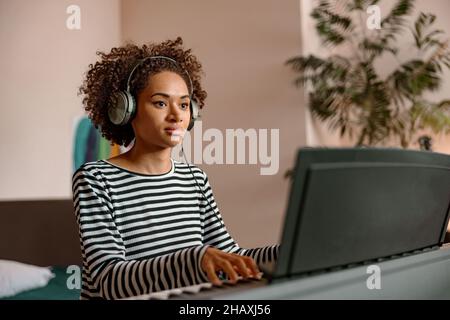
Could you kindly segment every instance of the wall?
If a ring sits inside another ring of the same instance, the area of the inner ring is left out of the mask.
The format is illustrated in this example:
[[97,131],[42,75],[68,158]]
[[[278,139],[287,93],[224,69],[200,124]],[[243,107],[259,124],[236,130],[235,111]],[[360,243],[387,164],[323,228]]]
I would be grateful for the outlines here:
[[[186,47],[190,47],[203,64],[205,75],[203,83],[208,93],[206,105],[202,114],[202,132],[214,127],[225,133],[225,129],[279,129],[279,169],[276,175],[260,175],[260,164],[203,164],[195,162],[208,173],[219,208],[232,235],[243,246],[254,246],[278,242],[288,194],[288,181],[282,177],[284,172],[293,165],[296,148],[305,144],[304,121],[304,111],[302,107],[302,92],[292,85],[293,73],[283,65],[288,58],[300,52],[299,3],[295,0],[279,2],[274,0],[228,1],[161,1],[128,0],[122,2],[122,41],[139,43],[160,41],[182,35]],[[203,147],[209,144],[204,141]]]
[[[77,92],[89,63],[95,62],[96,57],[95,52],[120,44],[120,0],[71,1],[63,0],[18,0],[14,1],[0,0],[0,42],[2,46],[0,64],[1,75],[0,84],[2,100],[0,123],[0,144],[2,148],[0,167],[0,200],[24,199],[71,198],[72,148],[73,122],[75,117],[83,114],[81,98],[77,96]],[[66,13],[67,6],[77,4],[81,10],[81,30],[69,30],[66,26],[66,20],[71,14]]]
[[[0,86],[3,99],[0,138],[2,148],[0,200],[71,198],[72,150],[74,119],[84,113],[77,92],[89,64],[95,62],[97,49],[102,51],[129,41],[140,43],[165,40],[180,35],[203,63],[205,73],[204,85],[209,95],[203,114],[202,131],[196,136],[205,139],[201,134],[214,127],[225,133],[225,129],[279,130],[279,155],[279,163],[275,175],[260,175],[261,163],[248,164],[209,165],[203,162],[194,162],[207,171],[223,216],[233,236],[245,247],[278,242],[289,189],[288,181],[282,176],[293,164],[296,149],[305,144],[304,117],[302,106],[302,92],[292,85],[293,73],[283,65],[288,58],[300,52],[299,3],[295,0],[281,2],[273,0],[239,2],[235,1],[163,1],[115,0],[75,1],[43,0],[39,1],[21,0],[14,1],[0,0],[0,40],[2,44],[0,67],[2,74]],[[81,10],[81,30],[69,30],[66,26],[67,6],[77,4]],[[204,139],[203,148],[208,144]]]

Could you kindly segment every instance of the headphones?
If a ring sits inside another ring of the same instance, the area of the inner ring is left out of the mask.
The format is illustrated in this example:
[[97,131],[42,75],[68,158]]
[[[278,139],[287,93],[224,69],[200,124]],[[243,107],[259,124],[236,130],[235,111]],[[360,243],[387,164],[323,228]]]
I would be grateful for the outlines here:
[[127,82],[127,86],[125,91],[120,91],[116,93],[117,100],[116,104],[109,107],[108,110],[108,117],[113,124],[122,126],[128,124],[132,120],[136,113],[137,107],[136,101],[130,91],[130,82],[134,72],[145,61],[153,59],[164,59],[173,63],[185,72],[189,80],[190,90],[190,121],[187,130],[190,131],[193,127],[196,120],[200,117],[198,104],[192,99],[194,87],[190,75],[185,69],[181,68],[177,62],[173,59],[165,56],[153,56],[141,59],[134,67],[130,73]]

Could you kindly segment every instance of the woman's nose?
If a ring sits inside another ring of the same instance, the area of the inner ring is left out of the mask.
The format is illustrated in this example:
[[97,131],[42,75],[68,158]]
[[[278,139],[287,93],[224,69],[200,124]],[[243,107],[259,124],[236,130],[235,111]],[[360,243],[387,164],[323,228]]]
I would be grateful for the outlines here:
[[178,122],[182,121],[182,111],[179,106],[175,103],[170,104],[169,119],[172,121]]

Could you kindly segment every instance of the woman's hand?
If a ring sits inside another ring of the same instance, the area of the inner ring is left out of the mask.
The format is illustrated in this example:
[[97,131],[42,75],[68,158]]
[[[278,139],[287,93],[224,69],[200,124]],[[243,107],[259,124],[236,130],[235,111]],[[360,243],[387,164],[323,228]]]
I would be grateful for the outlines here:
[[213,247],[209,247],[206,251],[201,262],[201,266],[211,282],[216,285],[221,285],[222,283],[217,276],[216,272],[221,270],[227,274],[231,283],[236,283],[238,280],[238,274],[244,278],[248,278],[252,277],[260,279],[261,277],[260,272],[253,258],[239,255],[231,253],[227,253]]

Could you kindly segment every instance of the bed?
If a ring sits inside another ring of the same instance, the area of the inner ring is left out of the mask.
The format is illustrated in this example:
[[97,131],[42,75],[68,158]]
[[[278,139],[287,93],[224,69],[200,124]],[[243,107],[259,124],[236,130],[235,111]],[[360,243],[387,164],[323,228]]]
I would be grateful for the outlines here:
[[[76,222],[74,217],[72,200],[43,200],[21,201],[0,201],[0,213],[2,220],[0,224],[0,259],[7,261],[14,261],[31,267],[49,267],[54,276],[45,286],[20,292],[15,295],[1,299],[8,300],[24,299],[43,300],[70,300],[79,299],[80,289],[78,284],[80,273],[73,271],[81,265],[81,255]],[[67,285],[68,279],[72,285]]]

